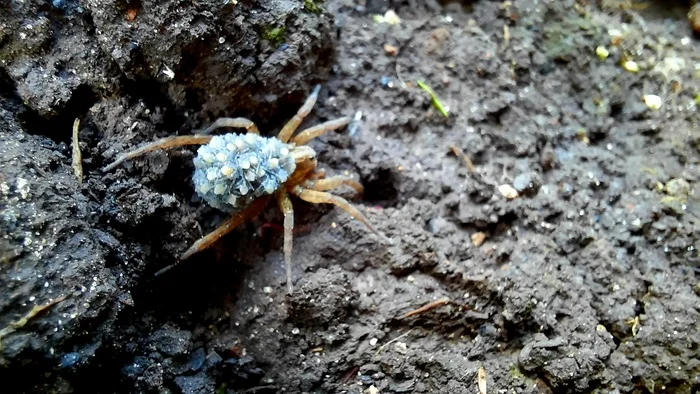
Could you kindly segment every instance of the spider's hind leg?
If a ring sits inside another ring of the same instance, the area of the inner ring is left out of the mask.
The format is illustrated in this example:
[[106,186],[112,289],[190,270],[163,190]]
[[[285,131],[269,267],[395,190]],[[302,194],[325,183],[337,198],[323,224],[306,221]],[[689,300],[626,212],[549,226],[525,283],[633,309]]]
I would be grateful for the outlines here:
[[307,189],[300,186],[296,186],[291,189],[291,192],[303,200],[308,202],[317,204],[324,203],[328,203],[333,204],[345,211],[357,220],[364,224],[367,228],[376,234],[385,244],[392,244],[392,241],[374,227],[364,215],[355,207],[343,198],[326,192]]
[[289,295],[293,292],[292,275],[292,260],[293,238],[294,216],[294,212],[292,204],[285,189],[282,189],[277,193],[279,209],[284,213],[284,245],[283,249],[286,267],[287,283],[287,287]]
[[[222,237],[236,228],[246,221],[253,219],[261,213],[269,200],[266,196],[255,201],[243,210],[236,213],[229,219],[224,222],[217,228],[197,241],[184,252],[178,260],[180,262],[187,259],[197,253],[206,249]],[[162,269],[155,274],[156,276],[160,275],[175,266],[177,264],[172,264]]]
[[211,136],[203,135],[188,135],[186,136],[177,136],[167,137],[145,145],[139,148],[120,154],[116,159],[116,160],[104,168],[103,171],[109,171],[125,161],[129,160],[149,152],[160,149],[166,149],[180,146],[191,145],[198,145],[207,144],[212,138]]
[[334,176],[332,177],[323,179],[319,179],[308,183],[310,185],[309,188],[316,191],[325,191],[337,188],[341,186],[348,186],[355,190],[358,195],[363,195],[364,189],[361,184],[350,177],[344,176]]

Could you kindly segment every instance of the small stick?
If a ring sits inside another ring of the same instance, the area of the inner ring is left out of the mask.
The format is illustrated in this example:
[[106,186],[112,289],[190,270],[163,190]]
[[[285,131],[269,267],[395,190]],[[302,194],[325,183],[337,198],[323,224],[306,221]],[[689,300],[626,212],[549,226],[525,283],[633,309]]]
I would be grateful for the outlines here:
[[475,168],[473,163],[469,157],[469,156],[464,153],[460,148],[455,145],[450,145],[450,148],[455,155],[462,158],[463,160],[466,164],[468,168],[469,172],[474,172]]
[[24,327],[28,322],[39,314],[51,307],[65,300],[68,296],[62,296],[55,300],[46,304],[42,305],[35,305],[28,313],[18,320],[9,323],[8,326],[0,330],[0,349],[2,349],[2,338],[20,328]]
[[78,180],[78,182],[82,184],[83,180],[82,155],[80,149],[78,138],[79,126],[80,122],[79,118],[76,118],[73,125],[72,140],[72,165],[74,173]]
[[406,336],[412,332],[413,331],[413,327],[412,329],[410,329],[403,334],[391,340],[378,348],[376,353],[374,354],[379,354],[385,347],[398,340]]
[[419,314],[424,313],[428,311],[449,303],[450,303],[450,298],[444,297],[438,300],[433,301],[417,309],[410,311],[400,317],[403,319]]
[[480,394],[486,394],[487,392],[487,378],[485,368],[481,366],[478,371],[478,377],[477,379],[479,391]]

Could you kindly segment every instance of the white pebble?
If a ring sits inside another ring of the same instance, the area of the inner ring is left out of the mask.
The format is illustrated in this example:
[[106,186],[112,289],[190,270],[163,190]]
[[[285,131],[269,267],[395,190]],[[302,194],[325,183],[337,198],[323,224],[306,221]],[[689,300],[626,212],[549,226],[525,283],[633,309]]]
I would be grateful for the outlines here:
[[652,110],[657,110],[661,107],[662,103],[662,100],[660,96],[656,95],[644,95],[642,98],[644,102],[647,106],[649,108]]
[[228,157],[229,156],[222,152],[220,152],[216,154],[216,158],[221,162],[222,162],[226,161]]
[[498,187],[499,192],[505,197],[510,200],[511,199],[517,198],[519,195],[516,189],[515,190],[512,186],[507,184],[503,184]]
[[222,195],[225,190],[225,185],[221,183],[218,184],[214,186],[214,193],[217,195]]
[[279,159],[275,158],[271,158],[268,163],[269,168],[272,169],[276,169],[279,165]]
[[250,162],[246,160],[242,160],[239,162],[239,166],[243,169],[246,170],[250,168]]
[[254,156],[251,156],[249,160],[251,165],[255,165],[254,166],[258,164],[258,158]]
[[369,342],[371,346],[375,346],[378,342],[378,339],[376,338],[371,338]]
[[247,184],[244,183],[239,186],[239,191],[241,195],[245,195],[248,193],[249,189],[247,185]]

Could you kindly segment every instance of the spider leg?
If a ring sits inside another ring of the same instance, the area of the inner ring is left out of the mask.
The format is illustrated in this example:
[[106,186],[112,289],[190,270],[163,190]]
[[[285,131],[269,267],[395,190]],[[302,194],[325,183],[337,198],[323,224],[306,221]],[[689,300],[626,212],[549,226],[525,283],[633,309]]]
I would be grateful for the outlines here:
[[351,178],[346,176],[334,176],[332,177],[308,182],[310,190],[321,191],[325,191],[337,188],[344,185],[350,187],[356,191],[359,195],[363,194],[364,189],[362,185],[358,182]]
[[188,135],[186,136],[177,136],[167,137],[145,145],[139,148],[120,154],[116,159],[116,160],[104,168],[103,171],[109,171],[125,161],[136,157],[148,152],[160,149],[166,149],[174,147],[189,145],[199,145],[208,143],[212,138],[211,136],[201,135]]
[[311,180],[315,180],[324,179],[326,174],[325,170],[321,169],[318,170],[308,176],[308,179]]
[[392,241],[372,226],[368,219],[356,208],[346,200],[344,198],[325,192],[306,189],[300,186],[296,186],[291,189],[291,192],[303,200],[308,202],[317,204],[324,203],[328,203],[333,204],[342,209],[359,221],[363,223],[366,227],[377,235],[384,242],[388,244],[392,244]]
[[202,134],[209,134],[215,130],[219,128],[225,127],[230,128],[244,128],[250,133],[259,134],[259,130],[253,121],[245,118],[219,118],[211,125],[203,131],[199,132]]
[[[269,198],[263,197],[255,201],[245,209],[236,213],[229,219],[224,222],[216,229],[197,241],[180,257],[178,262],[185,260],[197,253],[207,248],[223,236],[227,234],[244,222],[258,216],[264,209]],[[174,264],[162,269],[156,273],[156,277],[174,266]]]
[[303,120],[310,112],[317,100],[321,86],[317,84],[310,96],[306,100],[305,102],[295,115],[286,123],[279,133],[277,138],[283,142],[286,143]]
[[343,117],[341,118],[325,122],[315,126],[306,129],[302,131],[297,135],[291,139],[291,142],[297,145],[303,145],[311,140],[324,134],[330,131],[339,129],[345,126],[351,122],[351,118],[347,117]]
[[290,199],[285,189],[282,189],[277,193],[279,209],[284,213],[284,247],[283,247],[286,269],[288,294],[293,293],[292,274],[292,251],[293,239],[294,217],[294,210]]

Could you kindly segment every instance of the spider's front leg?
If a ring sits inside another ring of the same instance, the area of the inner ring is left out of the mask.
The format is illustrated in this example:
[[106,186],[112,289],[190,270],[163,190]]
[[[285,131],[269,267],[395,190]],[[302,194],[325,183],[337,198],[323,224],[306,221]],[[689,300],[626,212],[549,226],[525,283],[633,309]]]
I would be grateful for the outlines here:
[[279,133],[277,138],[283,142],[288,142],[290,137],[296,130],[303,120],[311,111],[317,100],[321,87],[320,85],[316,85],[312,92],[298,111],[283,127]]
[[139,148],[121,154],[117,156],[116,160],[104,168],[103,171],[109,171],[125,161],[155,150],[161,149],[165,149],[182,146],[191,145],[200,145],[209,143],[213,137],[205,135],[190,135],[188,136],[179,136],[167,137],[145,145]]
[[244,118],[221,118],[216,120],[213,124],[201,132],[201,134],[209,134],[215,130],[222,127],[231,128],[244,128],[250,133],[259,134],[259,130],[254,122],[248,119]]

